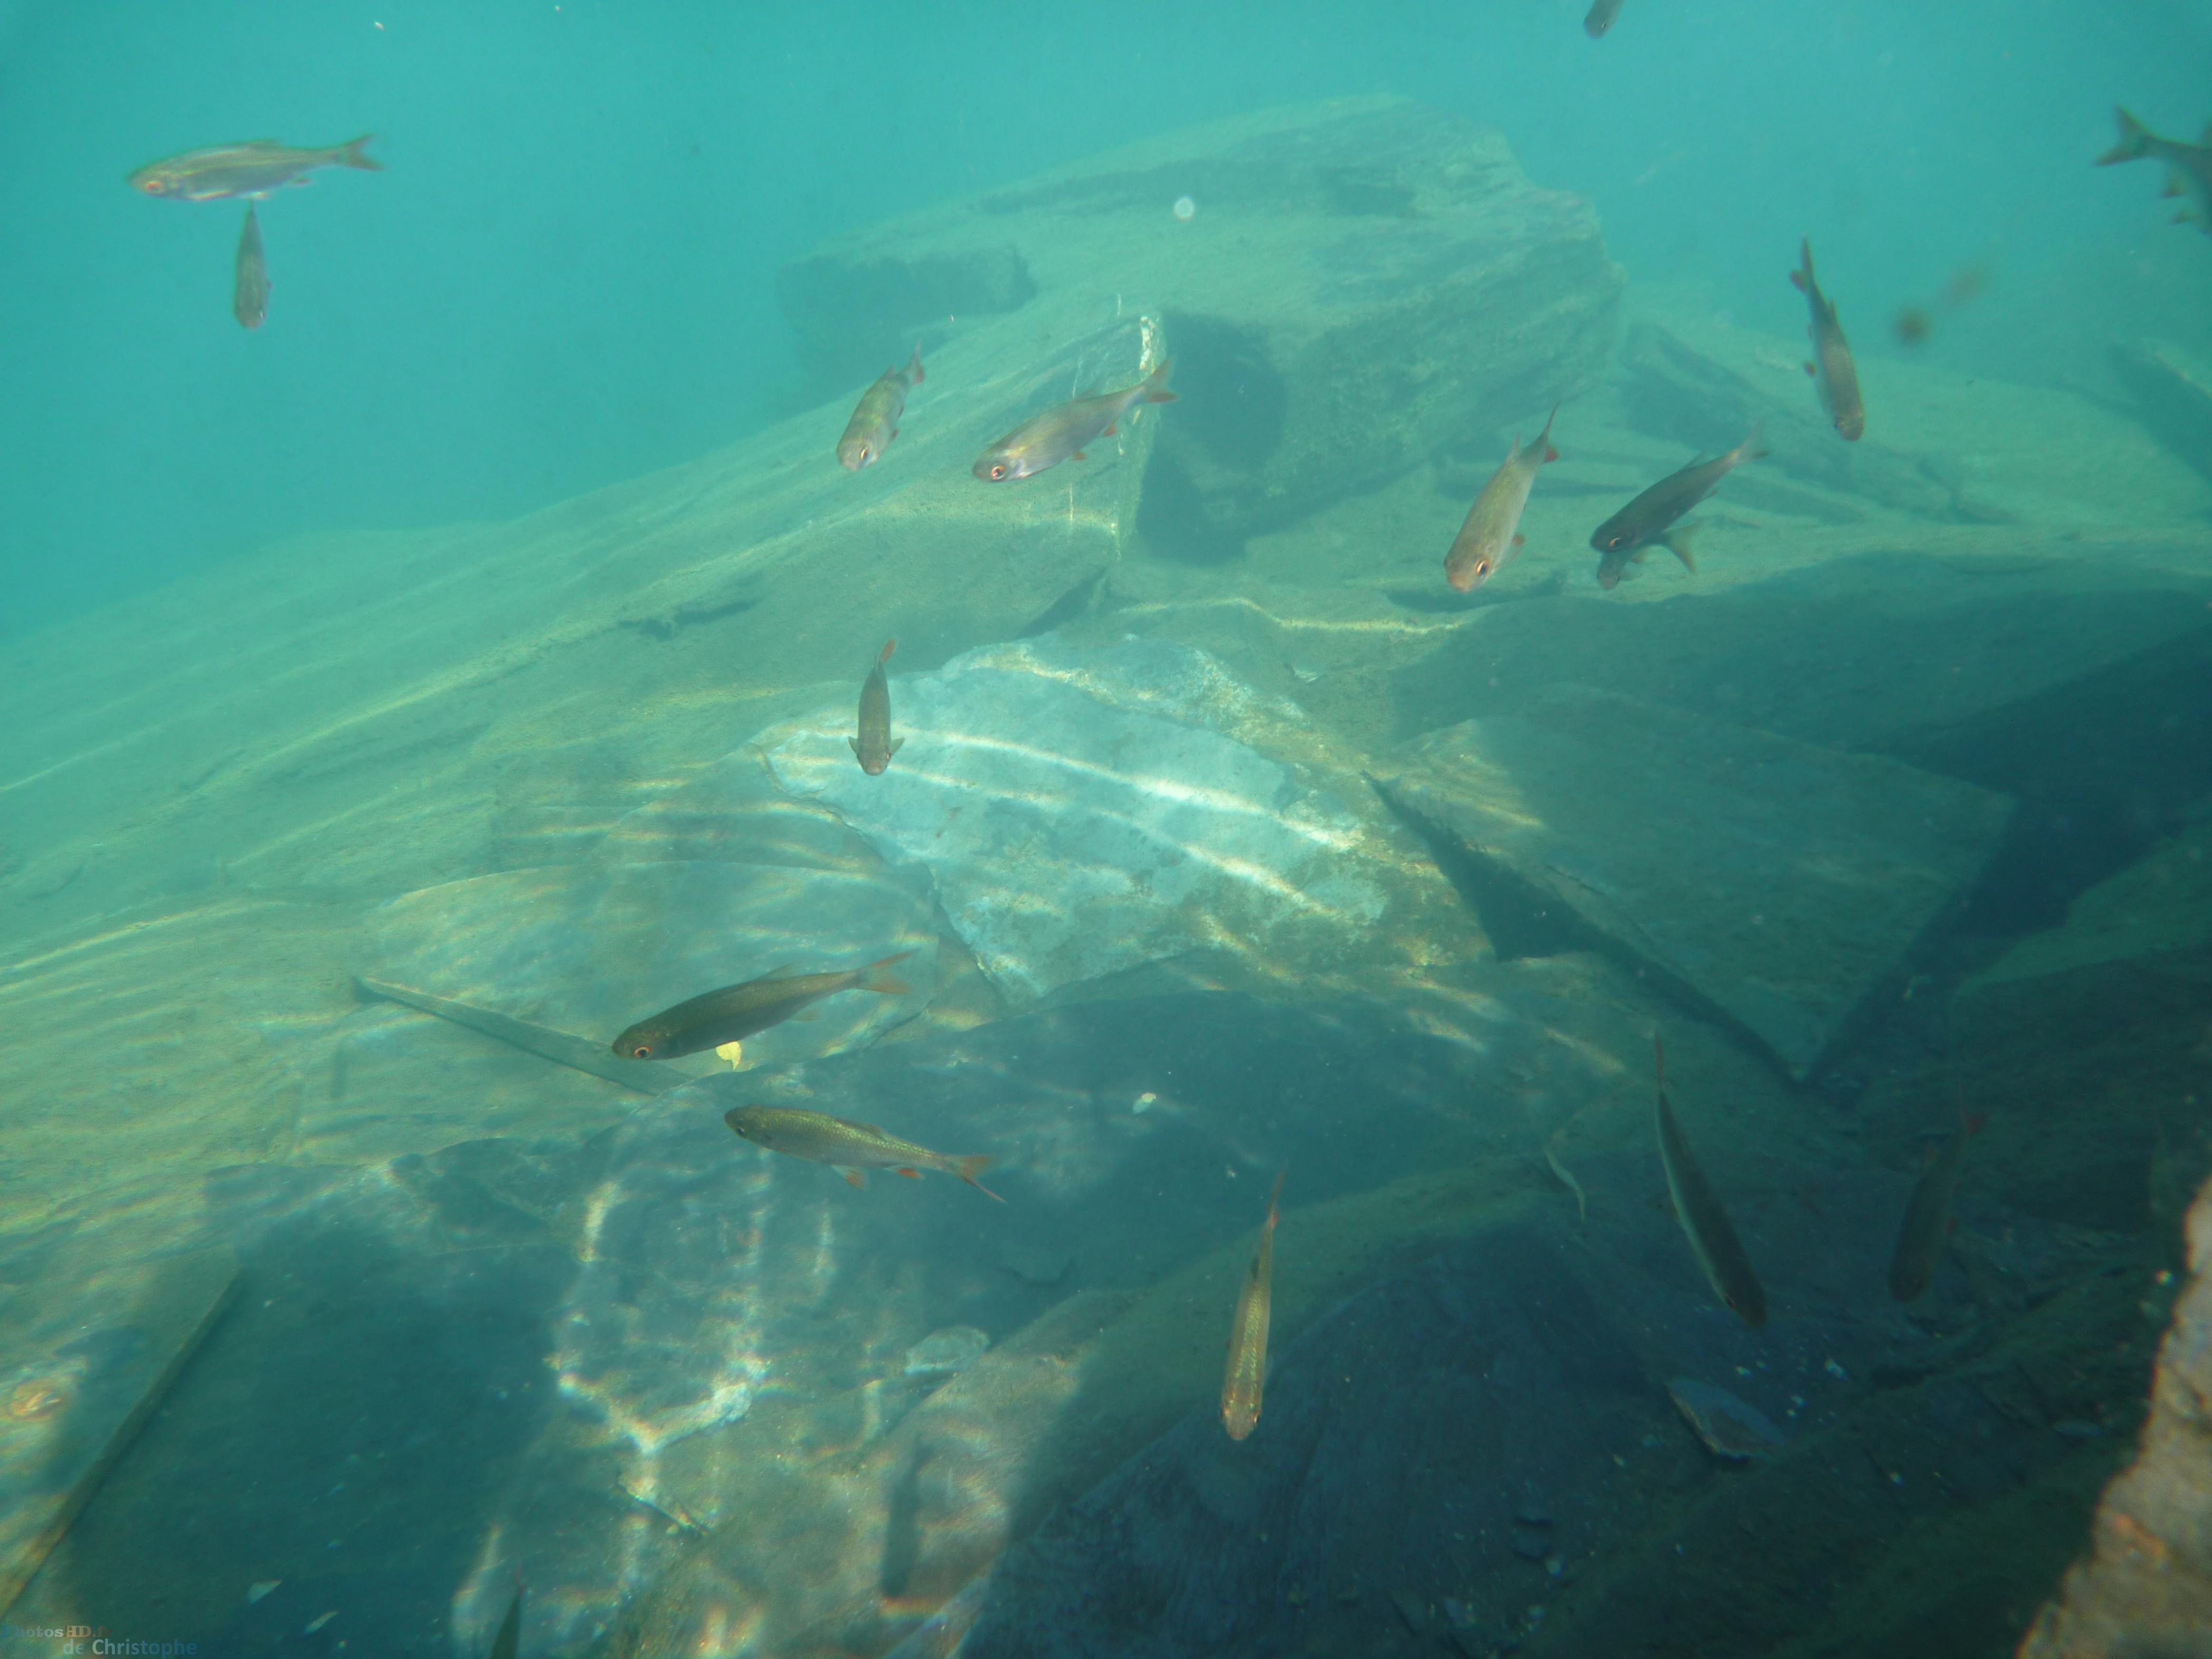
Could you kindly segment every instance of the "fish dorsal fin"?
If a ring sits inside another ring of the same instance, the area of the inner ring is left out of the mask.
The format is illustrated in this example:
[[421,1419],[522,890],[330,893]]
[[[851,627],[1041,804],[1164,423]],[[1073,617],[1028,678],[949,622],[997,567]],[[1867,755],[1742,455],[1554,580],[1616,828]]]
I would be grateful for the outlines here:
[[762,982],[779,981],[798,977],[795,963],[787,960],[756,976],[757,981]]

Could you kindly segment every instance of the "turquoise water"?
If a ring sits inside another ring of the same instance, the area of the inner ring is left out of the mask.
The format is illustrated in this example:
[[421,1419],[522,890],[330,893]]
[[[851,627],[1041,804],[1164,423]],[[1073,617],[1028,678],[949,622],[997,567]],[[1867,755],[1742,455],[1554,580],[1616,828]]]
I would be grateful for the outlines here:
[[[1194,9],[1149,3],[1041,17],[987,5],[856,5],[830,22],[797,8],[659,9],[643,17],[600,5],[244,7],[52,7],[12,0],[0,28],[0,198],[7,211],[7,539],[2,633],[17,633],[266,542],[319,531],[500,518],[709,450],[788,410],[798,392],[773,274],[821,236],[1222,113],[1347,94],[1396,91],[1503,128],[1533,178],[1591,198],[1613,252],[1640,282],[1701,283],[1716,307],[1779,332],[1793,330],[1794,296],[1778,284],[1798,234],[1811,234],[1868,323],[1985,260],[1996,289],[1941,349],[1984,371],[2032,380],[2096,373],[2112,324],[2144,307],[2202,328],[2202,276],[2151,201],[2151,171],[2094,173],[2121,99],[2166,132],[2193,134],[2212,15],[2188,0],[2143,0],[2124,12],[2044,0],[1964,9],[1911,5],[1630,4],[1613,36],[1593,44],[1565,0],[1372,7],[1353,26],[1330,6]],[[121,183],[142,162],[204,143],[262,136],[319,144],[374,130],[387,175],[322,177],[264,215],[276,293],[270,325],[245,338],[228,313],[231,209],[142,200]]]
[[[2212,234],[2173,220],[2158,161],[2100,168],[2119,104],[2178,141],[2212,118],[2212,4],[1633,0],[1593,40],[1581,0],[1012,10],[1000,4],[0,5],[0,1659],[84,1652],[617,1659],[1966,1658],[2212,1651],[2203,1475],[2146,1455],[2155,1373],[2205,1352],[2212,1162]],[[334,146],[366,133],[374,170],[326,165],[254,202],[273,292],[258,327],[233,314],[242,201],[158,199],[126,182],[147,163],[241,140]],[[1804,379],[1806,238],[1866,389],[1864,436]]]

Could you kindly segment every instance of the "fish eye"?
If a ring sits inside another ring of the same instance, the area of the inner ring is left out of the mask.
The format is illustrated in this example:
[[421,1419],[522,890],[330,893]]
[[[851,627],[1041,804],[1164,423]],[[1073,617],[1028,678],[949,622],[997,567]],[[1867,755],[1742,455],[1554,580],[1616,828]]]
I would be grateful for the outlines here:
[[649,1044],[640,1044],[633,1049],[634,1057],[641,1059],[649,1058],[652,1051]]
[[857,453],[858,459],[865,465],[871,458],[871,453],[868,446],[863,445],[858,447]]
[[994,480],[1001,480],[1006,477],[1006,470],[1003,464],[994,464],[991,470],[991,476]]
[[1490,569],[1490,562],[1485,559],[1478,561],[1474,568],[1475,574],[1479,576],[1486,575]]

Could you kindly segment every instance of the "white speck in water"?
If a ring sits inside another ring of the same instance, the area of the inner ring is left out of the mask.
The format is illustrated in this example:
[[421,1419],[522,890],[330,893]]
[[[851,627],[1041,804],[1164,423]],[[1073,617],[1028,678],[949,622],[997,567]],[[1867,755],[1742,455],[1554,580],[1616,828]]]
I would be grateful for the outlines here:
[[1172,209],[1175,216],[1180,221],[1188,222],[1194,217],[1196,209],[1195,203],[1191,197],[1185,195],[1177,198]]

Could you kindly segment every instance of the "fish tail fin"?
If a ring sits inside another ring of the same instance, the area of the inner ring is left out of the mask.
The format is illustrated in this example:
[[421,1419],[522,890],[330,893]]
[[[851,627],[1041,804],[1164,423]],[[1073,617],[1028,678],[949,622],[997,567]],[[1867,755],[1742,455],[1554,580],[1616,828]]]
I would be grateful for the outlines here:
[[1178,395],[1167,388],[1167,380],[1173,365],[1173,358],[1163,360],[1145,379],[1141,402],[1163,403],[1176,401]]
[[2118,140],[2113,148],[2098,158],[2096,165],[2104,166],[2139,159],[2148,154],[2148,144],[2153,136],[2148,129],[2124,107],[2116,107],[2115,113],[2118,129]]
[[1661,540],[1680,562],[1686,569],[1695,574],[1696,568],[1692,555],[1692,538],[1702,527],[1702,521],[1694,520],[1674,526]]
[[1556,404],[1544,427],[1531,448],[1539,453],[1538,465],[1559,459],[1560,454],[1550,442],[1550,433],[1559,406]]
[[921,343],[917,341],[906,372],[909,386],[922,384],[926,377],[921,355]]
[[884,958],[870,965],[865,971],[859,988],[885,995],[902,995],[909,994],[912,988],[902,980],[888,971],[892,965],[912,955],[911,950]]
[[1815,291],[1816,283],[1808,238],[1801,238],[1801,267],[1790,273],[1790,281],[1800,291],[1810,294]]
[[1734,465],[1740,465],[1766,457],[1771,453],[1765,443],[1763,418],[1754,420],[1745,438],[1734,453]]
[[955,1156],[951,1161],[952,1170],[963,1182],[975,1188],[997,1201],[1005,1202],[1000,1195],[983,1186],[977,1177],[981,1171],[993,1164],[995,1160],[992,1155],[974,1155]]
[[364,134],[338,147],[332,160],[337,164],[363,170],[384,170],[383,164],[365,153],[364,147],[377,137],[374,132]]
[[887,640],[881,650],[877,661],[878,665],[887,664],[895,652],[897,642],[896,636]]

